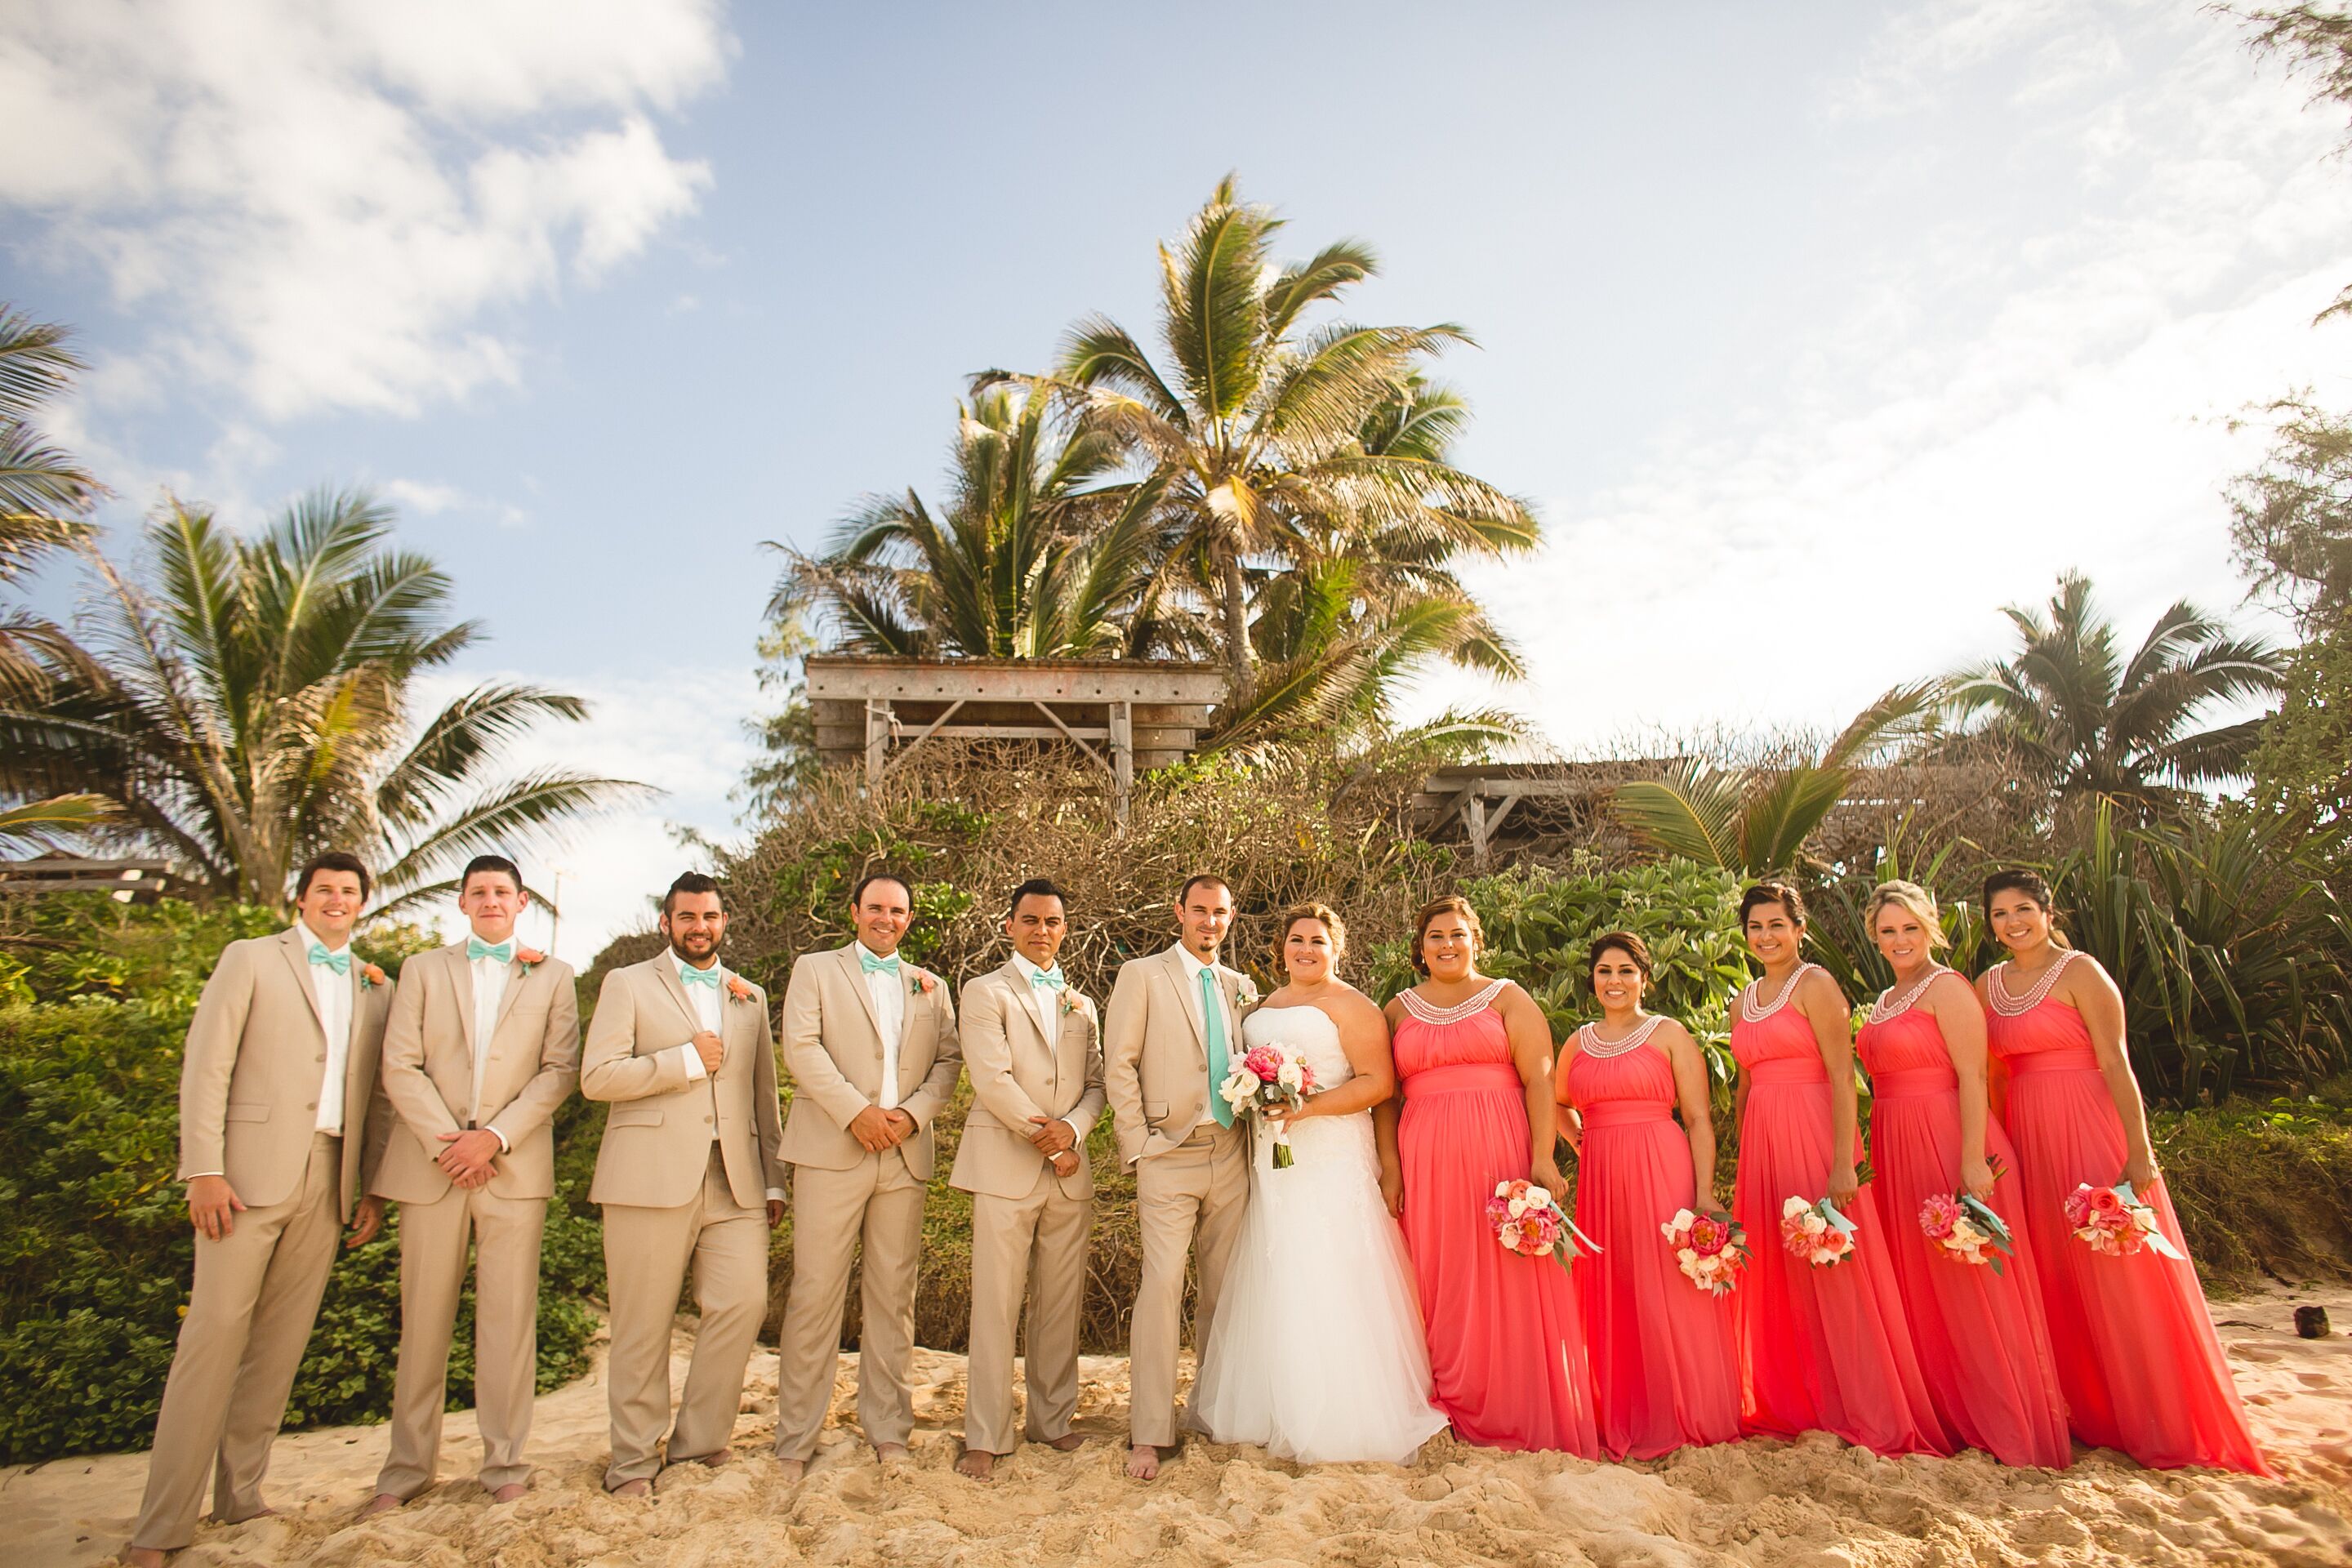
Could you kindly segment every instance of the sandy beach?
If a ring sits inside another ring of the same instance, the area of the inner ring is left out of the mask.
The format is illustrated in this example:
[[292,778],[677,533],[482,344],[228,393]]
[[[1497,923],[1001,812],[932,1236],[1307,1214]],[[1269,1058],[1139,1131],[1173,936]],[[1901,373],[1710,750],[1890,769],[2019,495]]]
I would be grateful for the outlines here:
[[[540,1399],[533,1437],[534,1489],[520,1504],[495,1509],[471,1479],[451,1479],[391,1516],[358,1519],[385,1447],[383,1427],[326,1428],[280,1438],[269,1486],[279,1516],[200,1531],[186,1567],[379,1563],[552,1565],[957,1564],[1148,1561],[1175,1564],[1585,1563],[1623,1568],[1694,1564],[2294,1563],[2352,1563],[2352,1288],[2330,1287],[2218,1301],[2212,1310],[2278,1479],[2146,1471],[2107,1452],[2082,1452],[2071,1471],[2006,1470],[1981,1456],[1886,1460],[1821,1435],[1797,1443],[1757,1440],[1621,1467],[1549,1456],[1505,1456],[1438,1438],[1412,1466],[1295,1467],[1250,1447],[1192,1442],[1152,1485],[1130,1483],[1119,1470],[1127,1365],[1121,1357],[1086,1361],[1081,1425],[1094,1441],[1070,1456],[1027,1447],[982,1486],[954,1474],[964,1381],[961,1356],[920,1352],[918,1431],[911,1460],[886,1472],[854,1433],[854,1357],[846,1357],[826,1440],[804,1484],[785,1488],[765,1455],[772,1425],[773,1354],[755,1358],[730,1467],[667,1471],[652,1504],[602,1494],[605,1391],[597,1374]],[[111,1562],[130,1526],[145,1469],[143,1454],[75,1458],[0,1471],[1,1557],[16,1568],[62,1568]],[[470,1415],[455,1415],[442,1458],[444,1476],[468,1475],[479,1451]],[[2293,1307],[2316,1301],[2331,1309],[2336,1333],[2322,1342],[2294,1336]],[[681,1321],[676,1351],[690,1348],[690,1321]]]

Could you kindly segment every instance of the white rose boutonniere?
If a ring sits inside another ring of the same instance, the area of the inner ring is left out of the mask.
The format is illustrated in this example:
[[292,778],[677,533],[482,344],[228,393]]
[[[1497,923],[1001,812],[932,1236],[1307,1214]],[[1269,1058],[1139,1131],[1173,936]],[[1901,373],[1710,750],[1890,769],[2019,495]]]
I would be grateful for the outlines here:
[[1255,1008],[1260,1005],[1261,997],[1253,982],[1244,975],[1236,984],[1234,994],[1234,1003],[1237,1008],[1244,1011]]

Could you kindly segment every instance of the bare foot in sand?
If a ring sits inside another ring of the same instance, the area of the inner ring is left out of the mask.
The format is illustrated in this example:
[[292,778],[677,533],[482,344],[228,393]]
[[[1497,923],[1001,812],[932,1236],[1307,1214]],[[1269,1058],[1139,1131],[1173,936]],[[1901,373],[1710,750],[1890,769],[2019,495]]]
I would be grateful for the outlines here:
[[1156,1479],[1160,1465],[1160,1457],[1158,1447],[1148,1445],[1131,1445],[1126,1468],[1127,1474],[1133,1479],[1148,1481]]
[[163,1568],[169,1554],[165,1550],[152,1548],[128,1547],[123,1555],[123,1562],[131,1568]]
[[615,1487],[608,1489],[610,1495],[618,1498],[646,1499],[652,1495],[652,1487],[649,1481],[642,1478],[628,1479]]
[[1088,1440],[1082,1434],[1069,1433],[1050,1441],[1049,1446],[1060,1452],[1070,1452],[1083,1446]]
[[803,1479],[808,1462],[803,1459],[781,1458],[776,1461],[780,1478],[787,1485],[796,1484]]
[[997,1456],[985,1451],[968,1448],[955,1468],[959,1473],[977,1481],[985,1481],[991,1478]]
[[362,1518],[397,1510],[404,1506],[404,1500],[393,1494],[380,1492],[374,1496],[362,1510]]
[[734,1457],[730,1448],[722,1448],[708,1454],[693,1457],[677,1462],[698,1464],[708,1468],[719,1468],[730,1463]]
[[877,1462],[887,1467],[896,1465],[908,1459],[909,1451],[906,1445],[898,1443],[884,1443],[876,1445],[875,1453]]
[[502,1504],[517,1501],[528,1494],[528,1486],[522,1483],[509,1483],[495,1489],[492,1494],[493,1502]]

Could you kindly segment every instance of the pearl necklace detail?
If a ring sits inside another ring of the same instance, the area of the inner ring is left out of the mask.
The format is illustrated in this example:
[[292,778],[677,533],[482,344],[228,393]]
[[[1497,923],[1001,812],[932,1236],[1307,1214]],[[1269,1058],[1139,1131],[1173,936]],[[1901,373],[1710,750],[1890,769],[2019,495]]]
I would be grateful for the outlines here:
[[1609,1059],[1622,1056],[1644,1045],[1664,1019],[1664,1015],[1654,1015],[1620,1040],[1610,1043],[1600,1038],[1597,1023],[1587,1023],[1580,1028],[1576,1037],[1580,1053],[1599,1059]]
[[2005,961],[1993,971],[1988,992],[1992,1009],[2001,1016],[2015,1017],[2029,1012],[2046,999],[2063,971],[2079,955],[2079,950],[2063,949],[2056,960],[2047,966],[2032,988],[2021,998],[2010,992],[2006,978],[2013,961]]
[[1868,1016],[1869,1023],[1884,1023],[1909,1010],[1938,976],[1951,972],[1946,966],[1931,963],[1927,973],[1897,998],[1892,986],[1883,993]]
[[1463,1002],[1445,1008],[1435,1007],[1410,988],[1399,995],[1407,1012],[1418,1020],[1433,1026],[1444,1026],[1464,1021],[1485,1010],[1508,982],[1497,979],[1475,994]]
[[1771,1004],[1760,1007],[1757,1005],[1761,979],[1752,982],[1739,994],[1738,1004],[1740,1018],[1750,1023],[1761,1023],[1774,1015],[1788,1004],[1803,975],[1820,966],[1808,962],[1800,963]]

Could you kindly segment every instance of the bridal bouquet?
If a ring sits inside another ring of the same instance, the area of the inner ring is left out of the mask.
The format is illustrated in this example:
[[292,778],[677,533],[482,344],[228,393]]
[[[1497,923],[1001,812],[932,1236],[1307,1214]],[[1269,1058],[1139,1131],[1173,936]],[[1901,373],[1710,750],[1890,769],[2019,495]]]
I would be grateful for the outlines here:
[[[1923,1234],[1950,1258],[1968,1265],[1990,1265],[1997,1275],[2003,1273],[2003,1259],[2012,1254],[2013,1241],[2008,1225],[1986,1204],[1964,1191],[1929,1195],[1923,1203],[1917,1216]],[[1990,1167],[1996,1183],[2004,1174],[1997,1159]]]
[[1601,1249],[1578,1230],[1549,1191],[1540,1184],[1526,1179],[1500,1182],[1486,1205],[1486,1214],[1499,1243],[1507,1250],[1528,1258],[1556,1257],[1565,1268],[1578,1253],[1577,1242],[1597,1255]]
[[2064,1201],[2064,1214],[2073,1234],[2099,1254],[2122,1257],[2135,1256],[2145,1247],[2172,1259],[2186,1261],[2186,1256],[2159,1231],[2156,1211],[2137,1198],[2127,1180],[2110,1187],[2094,1188],[2089,1183],[2082,1184]]
[[[1221,1086],[1218,1092],[1236,1116],[1248,1116],[1263,1121],[1269,1110],[1298,1108],[1316,1086],[1312,1065],[1300,1055],[1279,1043],[1252,1047]],[[1295,1162],[1286,1134],[1277,1132],[1272,1152],[1272,1165],[1277,1169],[1290,1168]]]
[[1826,1197],[1810,1201],[1792,1194],[1784,1203],[1780,1230],[1784,1247],[1792,1255],[1816,1268],[1835,1266],[1851,1257],[1856,1226]]
[[1714,1296],[1727,1294],[1735,1288],[1738,1272],[1748,1258],[1745,1232],[1729,1215],[1719,1212],[1698,1213],[1680,1208],[1661,1228],[1683,1274],[1699,1289]]

